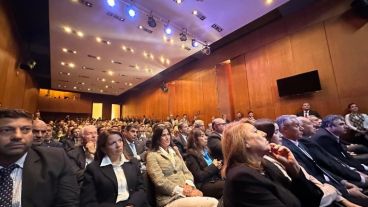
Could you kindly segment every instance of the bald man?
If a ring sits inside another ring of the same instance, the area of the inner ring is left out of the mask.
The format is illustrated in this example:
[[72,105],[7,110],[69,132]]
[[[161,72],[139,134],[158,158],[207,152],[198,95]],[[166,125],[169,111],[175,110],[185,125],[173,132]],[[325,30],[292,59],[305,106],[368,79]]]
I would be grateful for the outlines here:
[[210,150],[211,154],[211,155],[214,159],[223,160],[222,150],[221,145],[222,134],[224,130],[226,123],[224,119],[220,118],[217,118],[213,120],[212,124],[213,132],[209,135],[208,140],[208,146]]
[[47,130],[47,126],[45,122],[41,120],[37,119],[35,120],[34,120],[32,125],[33,139],[33,143],[31,143],[35,146],[41,146],[43,144],[46,134]]

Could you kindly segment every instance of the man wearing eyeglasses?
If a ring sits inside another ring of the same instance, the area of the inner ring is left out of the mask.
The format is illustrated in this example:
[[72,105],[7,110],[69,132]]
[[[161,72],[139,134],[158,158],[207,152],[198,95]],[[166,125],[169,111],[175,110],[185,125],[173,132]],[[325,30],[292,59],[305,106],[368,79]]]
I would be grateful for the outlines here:
[[213,120],[212,125],[213,131],[208,137],[208,146],[210,150],[210,153],[213,158],[213,159],[222,160],[223,160],[222,150],[221,145],[222,134],[224,130],[226,123],[224,119],[220,118],[217,118]]
[[0,109],[0,202],[1,206],[8,207],[33,206],[43,207],[60,206],[67,206],[74,207],[78,206],[79,200],[79,191],[76,179],[71,170],[69,161],[63,149],[41,147],[32,145],[33,140],[32,127],[32,116],[28,113],[22,110],[10,109]]

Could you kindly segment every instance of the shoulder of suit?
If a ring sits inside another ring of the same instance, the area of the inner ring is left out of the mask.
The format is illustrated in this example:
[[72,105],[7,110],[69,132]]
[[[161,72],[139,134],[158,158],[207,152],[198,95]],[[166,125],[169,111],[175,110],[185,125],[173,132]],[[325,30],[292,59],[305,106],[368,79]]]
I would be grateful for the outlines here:
[[49,156],[49,155],[52,156],[63,156],[65,154],[65,150],[61,148],[51,147],[35,146],[34,145],[31,149],[35,151],[37,154]]

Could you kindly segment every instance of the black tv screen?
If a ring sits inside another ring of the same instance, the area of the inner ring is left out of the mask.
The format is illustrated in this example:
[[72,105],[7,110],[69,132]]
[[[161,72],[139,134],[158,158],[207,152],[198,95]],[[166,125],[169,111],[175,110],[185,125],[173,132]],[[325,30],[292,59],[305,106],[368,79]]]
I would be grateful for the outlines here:
[[321,90],[320,79],[319,80],[318,70],[314,70],[316,71],[311,71],[309,72],[296,75],[280,79],[277,80],[277,82],[278,92],[280,97],[300,94],[317,91]]

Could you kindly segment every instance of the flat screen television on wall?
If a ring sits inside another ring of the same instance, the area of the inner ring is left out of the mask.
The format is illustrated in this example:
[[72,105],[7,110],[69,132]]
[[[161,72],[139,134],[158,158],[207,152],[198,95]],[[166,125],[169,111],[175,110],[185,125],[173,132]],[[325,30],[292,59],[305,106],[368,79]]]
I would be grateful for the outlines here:
[[318,91],[321,90],[321,86],[319,77],[318,72],[318,70],[313,70],[315,71],[312,71],[296,75],[280,79],[277,80],[277,82],[278,92],[280,97],[296,95],[312,92]]

